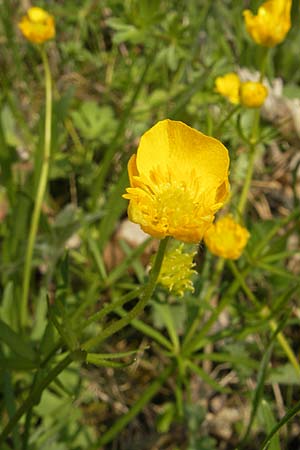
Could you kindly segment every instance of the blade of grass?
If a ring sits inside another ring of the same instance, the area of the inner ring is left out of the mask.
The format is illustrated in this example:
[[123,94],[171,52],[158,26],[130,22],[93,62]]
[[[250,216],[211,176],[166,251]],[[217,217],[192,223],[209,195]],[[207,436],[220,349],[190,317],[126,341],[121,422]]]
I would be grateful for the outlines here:
[[300,412],[300,402],[298,402],[295,406],[288,411],[285,415],[272,429],[269,433],[268,435],[263,442],[261,449],[262,450],[267,450],[273,437],[277,434],[282,427],[286,424],[296,415]]
[[[164,336],[158,331],[151,326],[145,323],[139,319],[134,319],[131,323],[132,326],[143,334],[149,337],[154,340],[163,347],[170,351],[172,351],[173,347],[171,342]],[[127,312],[122,308],[117,308],[116,313],[122,317],[126,316]]]
[[187,364],[191,371],[198,375],[201,379],[211,387],[214,391],[219,392],[226,394],[231,393],[231,389],[222,386],[213,378],[208,374],[200,367],[195,364],[191,361],[188,361]]
[[273,341],[272,341],[264,354],[258,371],[257,378],[257,382],[253,397],[251,414],[247,428],[243,438],[240,444],[237,449],[238,450],[242,449],[246,442],[250,433],[253,423],[257,413],[258,408],[262,398],[263,394],[264,385],[267,374],[267,370],[268,366],[270,360],[274,345]]
[[122,415],[113,425],[109,430],[107,430],[93,446],[91,446],[90,450],[97,450],[101,447],[110,442],[125,428],[127,424],[131,422],[150,401],[154,397],[161,387],[166,381],[170,376],[174,370],[174,366],[170,365],[163,370],[160,376],[158,376],[140,396],[137,401],[126,414]]
[[[268,402],[264,399],[263,399],[261,403],[262,413],[266,428],[268,432],[270,432],[274,426],[275,422],[274,416],[270,406]],[[269,450],[281,450],[280,442],[278,433],[275,433],[269,442]]]

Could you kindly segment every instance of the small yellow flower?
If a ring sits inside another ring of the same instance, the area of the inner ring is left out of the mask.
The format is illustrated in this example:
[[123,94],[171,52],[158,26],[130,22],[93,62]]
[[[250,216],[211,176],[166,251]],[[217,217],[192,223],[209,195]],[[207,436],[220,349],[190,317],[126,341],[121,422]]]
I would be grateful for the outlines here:
[[239,96],[240,80],[237,74],[232,72],[227,74],[226,75],[217,77],[215,81],[215,90],[220,94],[227,98],[230,102],[234,104],[238,104],[239,102]]
[[18,25],[21,31],[25,38],[34,43],[40,44],[54,37],[55,35],[55,22],[53,17],[40,7],[32,7],[27,11],[27,15],[22,17],[22,18]]
[[245,106],[251,108],[256,108],[262,106],[264,102],[268,95],[268,90],[263,84],[259,82],[248,81],[246,82],[242,82],[240,88],[240,102]]
[[267,47],[273,47],[283,41],[291,26],[290,13],[292,0],[268,0],[259,7],[257,15],[253,15],[250,10],[244,10],[243,14],[245,21],[247,31],[255,42],[260,45]]
[[209,228],[205,234],[204,239],[205,243],[212,254],[228,259],[238,259],[241,255],[243,250],[246,245],[250,235],[247,229],[238,224],[229,214],[219,220]]
[[158,278],[158,282],[176,295],[183,297],[185,291],[195,292],[191,278],[197,272],[192,268],[196,265],[193,261],[196,252],[191,253],[183,252],[183,248],[184,244],[182,244],[176,248],[169,251],[165,254],[160,273]]
[[129,200],[128,215],[131,221],[139,224],[144,231],[154,237],[161,238],[172,236],[180,241],[195,243],[199,242],[213,221],[216,211],[222,207],[229,193],[228,171],[229,163],[228,151],[221,142],[211,137],[207,136],[179,121],[164,120],[159,122],[142,136],[137,152],[129,159],[128,168],[130,187],[126,189],[127,193],[123,197]]

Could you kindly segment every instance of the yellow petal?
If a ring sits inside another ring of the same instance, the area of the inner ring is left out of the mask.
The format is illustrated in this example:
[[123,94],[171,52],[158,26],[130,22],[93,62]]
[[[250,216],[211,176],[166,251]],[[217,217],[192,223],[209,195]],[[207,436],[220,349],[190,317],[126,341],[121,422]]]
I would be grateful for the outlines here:
[[27,11],[27,15],[22,17],[22,18],[18,25],[21,31],[25,38],[34,43],[40,44],[54,37],[55,35],[55,22],[53,17],[41,8],[37,7],[32,7]]
[[131,156],[128,166],[130,185],[123,197],[129,200],[128,213],[130,220],[141,225],[144,231],[155,237],[172,236],[185,242],[198,242],[214,220],[215,212],[220,209],[228,196],[229,190],[228,173],[229,159],[227,149],[217,140],[203,134],[181,122],[165,120],[158,123],[142,136],[136,155]]
[[243,13],[247,30],[251,37],[257,44],[268,47],[273,47],[283,41],[291,26],[290,14],[292,1],[290,0],[268,0],[259,7],[257,15],[253,15],[250,10],[245,10]]
[[206,188],[224,179],[228,172],[229,159],[227,150],[221,142],[198,131],[179,121],[173,121],[168,119],[159,122],[142,136],[137,153],[137,166],[138,172],[148,177],[158,169],[162,172],[166,172],[170,167],[172,171],[172,177],[178,181],[187,181],[187,177],[195,170],[197,178],[205,183]]
[[30,21],[34,23],[40,23],[44,22],[48,19],[49,15],[46,11],[39,7],[32,7],[28,10],[27,14]]
[[262,106],[264,102],[268,95],[268,91],[266,87],[262,83],[258,82],[249,81],[241,83],[240,92],[240,99],[242,104],[247,107],[252,108],[256,108]]
[[206,232],[204,237],[204,241],[210,252],[220,257],[236,260],[240,257],[247,243],[250,236],[248,230],[240,225],[229,215],[222,218],[212,225]]
[[239,102],[239,96],[240,80],[237,74],[233,72],[231,72],[221,76],[217,77],[215,81],[215,90],[220,94],[227,98],[230,102],[234,104],[238,104]]

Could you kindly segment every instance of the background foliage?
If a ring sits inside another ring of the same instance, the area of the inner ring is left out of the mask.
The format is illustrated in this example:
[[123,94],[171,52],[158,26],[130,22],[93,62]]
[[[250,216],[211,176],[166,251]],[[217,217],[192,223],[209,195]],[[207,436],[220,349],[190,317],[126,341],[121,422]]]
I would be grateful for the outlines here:
[[[293,26],[285,42],[272,50],[266,74],[269,80],[280,77],[284,88],[274,115],[262,112],[260,149],[245,222],[252,235],[246,253],[235,267],[226,265],[222,276],[216,277],[218,261],[199,245],[194,292],[177,299],[159,287],[142,316],[95,349],[99,352],[83,363],[77,349],[132,307],[130,302],[123,306],[113,304],[124,296],[139,289],[148,278],[147,265],[157,242],[137,244],[134,233],[129,243],[120,231],[126,217],[127,202],[121,197],[128,183],[126,164],[142,133],[157,121],[166,117],[183,121],[203,132],[220,138],[230,151],[233,207],[242,187],[247,167],[247,147],[243,136],[250,128],[251,115],[249,110],[223,121],[232,107],[213,90],[215,77],[244,67],[251,72],[258,70],[261,50],[251,42],[243,23],[242,12],[246,7],[257,8],[259,1],[201,0],[184,2],[169,0],[40,1],[39,5],[55,16],[57,31],[56,39],[48,43],[47,48],[53,80],[54,96],[50,176],[34,253],[30,295],[30,321],[23,335],[18,328],[18,321],[25,247],[41,164],[40,155],[44,137],[44,83],[40,54],[20,34],[16,24],[29,5],[27,1],[2,0],[0,30],[1,53],[0,134],[1,183],[0,190],[1,285],[0,322],[0,383],[2,394],[0,401],[3,427],[30,395],[32,401],[0,449],[19,449],[75,450],[108,448],[117,449],[180,449],[198,450],[262,448],[265,437],[286,413],[291,413],[291,418],[271,441],[269,449],[296,449],[299,445],[299,420],[293,410],[299,397],[299,375],[276,340],[276,333],[282,331],[298,359],[299,351],[299,154],[300,131],[299,2],[293,2],[292,17]],[[67,352],[72,352],[72,362],[43,391],[35,390]],[[197,341],[184,354],[181,345],[195,316],[201,319]],[[99,320],[89,322],[88,317],[100,311]],[[269,329],[272,319],[278,325]]]

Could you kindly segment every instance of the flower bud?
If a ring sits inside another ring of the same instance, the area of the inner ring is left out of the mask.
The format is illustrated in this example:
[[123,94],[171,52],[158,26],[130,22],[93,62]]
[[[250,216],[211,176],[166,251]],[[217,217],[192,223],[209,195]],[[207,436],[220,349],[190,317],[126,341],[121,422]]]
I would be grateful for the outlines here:
[[22,17],[22,18],[18,25],[24,37],[33,43],[41,44],[55,36],[55,22],[53,17],[40,7],[33,7],[28,10],[26,15]]
[[241,83],[240,89],[240,102],[245,106],[251,108],[257,108],[263,105],[264,102],[268,95],[268,90],[263,84],[259,82],[248,81]]
[[211,253],[220,257],[227,259],[238,259],[241,255],[247,243],[250,236],[248,230],[240,225],[229,215],[222,218],[212,225],[205,234],[204,241]]

